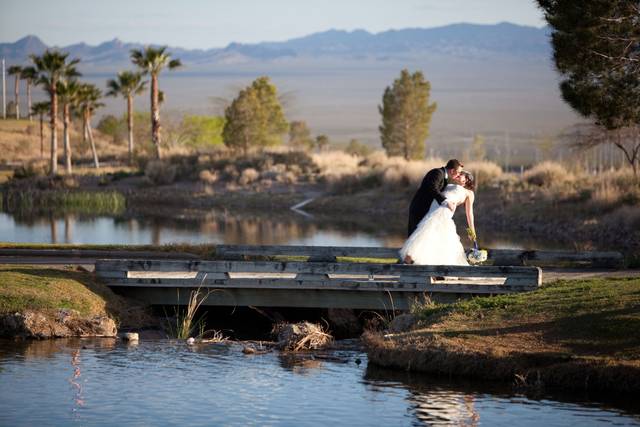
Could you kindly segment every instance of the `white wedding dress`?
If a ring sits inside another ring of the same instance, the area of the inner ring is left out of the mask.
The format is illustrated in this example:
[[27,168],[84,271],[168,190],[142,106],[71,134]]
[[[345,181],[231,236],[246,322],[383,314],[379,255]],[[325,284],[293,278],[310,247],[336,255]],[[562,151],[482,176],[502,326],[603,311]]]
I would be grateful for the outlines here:
[[[448,207],[439,205],[434,199],[428,212],[418,225],[416,229],[409,237],[400,250],[400,259],[404,260],[408,254],[416,264],[421,265],[469,265],[460,238],[457,233],[455,224],[453,220],[453,213]],[[467,195],[466,190],[461,186],[454,184],[448,184],[443,192],[445,199],[452,202],[457,206],[464,203]]]

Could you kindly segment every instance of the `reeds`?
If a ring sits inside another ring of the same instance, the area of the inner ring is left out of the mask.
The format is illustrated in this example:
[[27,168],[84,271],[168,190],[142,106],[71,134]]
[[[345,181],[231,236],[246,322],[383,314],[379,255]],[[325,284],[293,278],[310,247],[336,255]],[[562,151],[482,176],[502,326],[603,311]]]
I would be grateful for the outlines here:
[[116,191],[102,191],[98,192],[61,190],[43,191],[31,189],[27,190],[8,189],[4,193],[4,202],[3,207],[8,212],[25,214],[43,212],[68,212],[92,214],[118,214],[124,211],[126,206],[126,199],[122,194]]
[[205,316],[203,315],[196,319],[196,314],[201,305],[208,297],[212,291],[205,292],[199,287],[198,289],[191,291],[187,305],[186,310],[175,309],[174,325],[172,321],[167,321],[168,332],[170,337],[180,339],[187,339],[194,336],[203,337],[207,332],[205,329]]

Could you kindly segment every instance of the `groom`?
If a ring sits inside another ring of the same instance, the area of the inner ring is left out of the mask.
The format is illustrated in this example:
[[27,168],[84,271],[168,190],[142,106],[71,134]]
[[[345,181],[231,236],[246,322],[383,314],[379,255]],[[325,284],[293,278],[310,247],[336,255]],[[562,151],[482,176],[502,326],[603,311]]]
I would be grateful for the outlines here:
[[446,201],[442,193],[446,185],[458,176],[462,170],[463,166],[457,159],[450,159],[444,167],[430,170],[425,176],[418,190],[411,201],[409,212],[408,233],[409,237],[417,227],[419,223],[429,210],[434,198],[440,204],[447,207],[453,211],[456,207],[452,202]]

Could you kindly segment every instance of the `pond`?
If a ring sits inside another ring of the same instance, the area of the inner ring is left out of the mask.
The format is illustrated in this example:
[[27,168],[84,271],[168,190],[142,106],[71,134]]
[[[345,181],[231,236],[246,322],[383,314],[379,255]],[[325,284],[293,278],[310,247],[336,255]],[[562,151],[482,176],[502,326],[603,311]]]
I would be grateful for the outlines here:
[[[212,211],[189,216],[179,212],[172,216],[128,215],[83,215],[70,213],[56,216],[41,216],[35,215],[23,216],[0,212],[0,241],[13,242],[93,244],[129,244],[134,245],[180,243],[198,244],[202,243],[223,244],[345,246],[400,247],[404,241],[406,226],[403,221],[392,221],[382,224],[343,218],[309,217],[291,212],[273,213]],[[510,249],[571,249],[562,244],[533,238],[526,239],[494,232],[490,233],[485,232],[482,237],[490,234],[491,238],[483,238],[481,244],[487,247]],[[464,236],[464,219],[459,218],[459,235]],[[463,244],[469,243],[464,237]]]
[[317,425],[383,425],[404,426],[427,425],[516,425],[520,426],[615,425],[640,425],[640,408],[625,403],[612,405],[575,397],[568,399],[551,396],[528,397],[516,393],[509,387],[501,389],[485,384],[443,382],[433,378],[377,369],[368,365],[365,353],[355,346],[295,358],[276,352],[259,355],[243,355],[240,343],[201,344],[190,347],[183,342],[164,340],[143,340],[134,345],[108,339],[71,339],[27,342],[0,341],[0,425],[22,426],[43,425],[255,425],[294,426]]

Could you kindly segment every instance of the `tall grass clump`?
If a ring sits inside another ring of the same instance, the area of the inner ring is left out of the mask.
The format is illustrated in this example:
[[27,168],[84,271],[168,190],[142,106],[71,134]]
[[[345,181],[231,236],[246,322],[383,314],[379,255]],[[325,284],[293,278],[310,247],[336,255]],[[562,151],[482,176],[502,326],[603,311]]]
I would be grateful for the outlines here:
[[122,194],[116,191],[108,191],[98,192],[59,190],[52,191],[8,189],[4,195],[6,212],[16,213],[63,212],[69,212],[99,215],[113,215],[122,213],[126,207],[126,199]]
[[575,175],[565,167],[558,163],[550,161],[546,161],[536,165],[524,173],[523,177],[524,181],[531,185],[546,188],[554,186],[558,186],[569,183],[574,182],[576,179]]
[[204,292],[199,288],[191,291],[186,310],[175,309],[175,316],[173,322],[168,319],[167,324],[170,337],[180,339],[187,339],[194,336],[201,337],[205,334],[205,316],[203,315],[196,319],[196,312],[212,291]]

